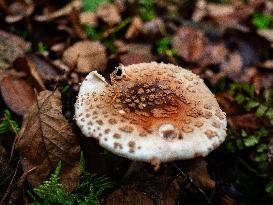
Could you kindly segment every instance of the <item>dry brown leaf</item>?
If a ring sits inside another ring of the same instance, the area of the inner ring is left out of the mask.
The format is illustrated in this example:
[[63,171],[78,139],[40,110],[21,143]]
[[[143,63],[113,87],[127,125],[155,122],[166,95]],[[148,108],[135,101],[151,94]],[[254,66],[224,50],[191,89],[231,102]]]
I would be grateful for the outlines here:
[[64,79],[65,77],[58,68],[49,62],[45,57],[37,55],[31,54],[27,56],[28,60],[29,61],[30,61],[34,64],[37,71],[43,80],[54,81],[58,81]]
[[81,24],[80,19],[80,15],[79,11],[78,11],[74,9],[70,12],[69,18],[69,22],[71,22],[71,26],[73,30],[72,31],[76,36],[77,38],[82,39],[87,39],[87,36],[85,31]]
[[228,123],[231,128],[248,129],[259,129],[263,124],[263,127],[269,127],[270,125],[270,124],[266,119],[258,118],[257,117],[255,113],[245,113],[247,114],[242,114],[234,116],[229,117],[228,119]]
[[[227,65],[223,65],[222,68],[224,72],[225,70],[228,75],[230,73],[232,75],[234,73],[236,75],[240,75],[241,71],[242,71],[243,63],[243,59],[240,53],[241,52],[233,52],[228,55],[227,63],[226,61]],[[231,76],[229,76],[231,77],[233,76]]]
[[253,82],[255,85],[256,89],[260,90],[262,88],[272,88],[273,82],[273,74],[269,72],[265,73],[258,73],[254,76],[253,81]]
[[207,66],[208,65],[214,65],[224,63],[228,54],[228,51],[226,47],[224,42],[219,42],[217,43],[209,44],[205,47],[205,51],[202,57],[198,62],[199,65],[203,67]]
[[154,205],[153,201],[143,192],[137,191],[129,187],[122,187],[122,188],[115,191],[106,197],[105,201],[105,205],[130,205]]
[[5,32],[0,30],[0,70],[3,69],[5,69],[11,65],[14,60],[18,57],[23,56],[25,52],[29,47],[30,45],[20,37],[10,33]]
[[204,17],[208,17],[218,24],[222,27],[224,28],[228,27],[232,27],[245,29],[247,28],[240,27],[240,26],[239,22],[244,20],[248,18],[252,15],[256,8],[257,8],[265,1],[263,0],[254,0],[256,1],[251,1],[247,4],[243,4],[242,1],[234,1],[230,4],[208,3],[201,2],[201,4],[196,6],[193,17],[194,20],[198,20],[199,21]]
[[86,11],[88,12],[84,12],[80,13],[80,23],[82,24],[86,24],[94,27],[97,26],[98,23],[97,16],[94,12]]
[[222,93],[217,93],[215,96],[221,108],[227,115],[228,116],[234,115],[238,114],[242,112],[242,107],[234,102],[234,100],[232,96],[226,92],[220,92]]
[[203,17],[206,16],[207,12],[206,8],[207,4],[208,3],[204,0],[198,0],[195,5],[195,6],[192,16],[192,20],[196,22],[200,21],[200,19],[201,21]]
[[175,205],[179,196],[183,191],[180,189],[185,185],[183,184],[185,181],[185,177],[181,176],[173,177],[167,176],[163,176],[151,177],[150,173],[148,173],[144,171],[141,172],[141,173],[136,176],[137,181],[134,181],[132,185],[135,190],[145,192],[156,204],[165,205]]
[[161,204],[164,205],[176,205],[177,203],[178,198],[181,191],[180,188],[180,184],[182,184],[178,181],[181,181],[177,178],[170,183],[168,188],[163,192],[162,196],[162,200]]
[[72,1],[64,7],[58,10],[51,13],[48,13],[44,15],[35,16],[35,20],[40,22],[54,20],[52,19],[58,18],[62,16],[66,16],[70,14],[73,10],[80,10],[82,7],[82,2],[79,0],[75,0],[73,1]]
[[85,41],[81,41],[76,43],[70,47],[64,52],[63,56],[63,60],[71,69],[76,68],[76,71],[83,73],[88,73],[94,70],[104,70],[106,66],[107,62],[106,50],[104,46],[101,43],[97,42],[92,42],[87,40]]
[[121,20],[121,16],[120,16],[118,8],[117,9],[116,5],[108,3],[102,3],[98,6],[97,11],[97,16],[110,26],[112,26],[119,23]]
[[16,2],[11,3],[8,8],[9,13],[10,14],[5,17],[5,21],[8,23],[13,23],[17,22],[21,20],[25,17],[27,17],[29,16],[33,13],[34,9],[34,4],[29,3],[31,4],[26,3],[26,1],[14,1]]
[[273,29],[260,29],[262,30],[258,30],[257,33],[261,36],[265,38],[271,43],[271,47],[273,48]]
[[181,27],[177,32],[174,38],[173,37],[172,45],[173,47],[176,51],[178,56],[182,57],[185,61],[192,62],[197,61],[203,56],[205,49],[206,39],[202,33],[193,29],[189,27]]
[[126,40],[127,39],[130,39],[135,38],[140,32],[142,28],[143,24],[143,23],[140,17],[137,16],[133,18],[131,23],[125,35]]
[[0,168],[1,166],[0,173],[0,199],[6,191],[7,188],[10,182],[12,176],[14,172],[14,168],[10,166],[8,160],[8,156],[5,149],[0,145]]
[[79,160],[80,148],[75,135],[73,134],[70,126],[62,114],[62,109],[60,97],[60,92],[56,91],[42,91],[37,98],[37,103],[34,103],[29,112],[25,114],[21,130],[19,134],[20,137],[16,146],[21,155],[21,160],[24,172],[26,172],[31,169],[36,168],[28,174],[27,179],[32,186],[37,186],[54,170],[58,162],[62,161],[61,181],[68,191],[74,190],[78,184],[80,173],[80,167]]
[[210,189],[214,188],[216,184],[214,180],[209,176],[207,169],[207,163],[205,160],[201,159],[196,159],[195,161],[194,159],[192,166],[191,164],[190,169],[188,173],[188,174],[193,180],[196,184],[202,188],[210,188]]
[[155,37],[163,35],[161,34],[166,34],[166,30],[165,25],[162,19],[160,18],[156,18],[143,24],[142,31],[147,37]]
[[27,111],[32,105],[35,101],[35,94],[33,88],[25,81],[21,79],[17,79],[12,77],[13,76],[7,76],[2,79],[2,80],[0,84],[1,92],[3,98],[8,107],[17,114],[20,115],[24,115]]
[[37,69],[35,62],[30,58],[26,56],[25,57],[19,58],[14,62],[14,66],[16,69],[21,71],[22,70],[29,74],[31,78],[32,82],[35,86],[35,88],[39,91],[46,90],[46,88],[42,79]]
[[273,70],[273,59],[268,59],[270,60],[267,60],[264,62],[258,65],[264,68],[269,70]]
[[120,58],[121,63],[125,65],[135,64],[137,63],[150,62],[155,60],[155,58],[152,54],[151,49],[152,49],[150,45],[148,44],[124,44],[120,44],[118,49],[126,53],[121,55]]
[[235,8],[234,5],[224,4],[208,3],[210,4],[207,4],[208,15],[212,17],[213,18],[218,18],[225,17],[234,13],[235,12]]

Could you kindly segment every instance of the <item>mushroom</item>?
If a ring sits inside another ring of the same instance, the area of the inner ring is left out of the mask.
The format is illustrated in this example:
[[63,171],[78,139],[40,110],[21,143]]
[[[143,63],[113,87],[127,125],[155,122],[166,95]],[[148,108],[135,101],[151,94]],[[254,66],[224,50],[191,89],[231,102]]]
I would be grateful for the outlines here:
[[194,158],[200,156],[205,156],[215,149],[224,141],[226,134],[226,127],[227,123],[225,115],[221,110],[214,96],[201,79],[190,71],[171,64],[157,63],[154,62],[150,63],[143,63],[117,67],[114,72],[110,75],[111,80],[111,84],[107,83],[105,79],[95,71],[91,72],[86,78],[81,85],[78,97],[75,106],[75,119],[83,134],[88,137],[93,137],[97,139],[100,145],[118,155],[137,161],[144,161],[149,162],[157,166],[162,162]]

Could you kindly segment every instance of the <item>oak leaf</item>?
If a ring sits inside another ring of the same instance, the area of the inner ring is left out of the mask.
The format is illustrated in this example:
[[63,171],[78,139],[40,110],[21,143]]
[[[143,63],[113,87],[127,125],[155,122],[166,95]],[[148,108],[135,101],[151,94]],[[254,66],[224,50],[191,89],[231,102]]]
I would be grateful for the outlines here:
[[20,137],[17,144],[17,150],[19,150],[21,155],[21,160],[24,172],[34,168],[34,170],[29,173],[27,177],[28,182],[33,186],[39,185],[55,168],[58,162],[62,161],[61,183],[62,183],[68,191],[73,191],[76,187],[78,185],[80,173],[80,165],[79,161],[80,147],[77,141],[76,137],[73,133],[71,128],[62,113],[62,109],[59,91],[41,91],[37,97],[37,102],[33,104],[29,111],[25,114],[21,130],[19,134]]

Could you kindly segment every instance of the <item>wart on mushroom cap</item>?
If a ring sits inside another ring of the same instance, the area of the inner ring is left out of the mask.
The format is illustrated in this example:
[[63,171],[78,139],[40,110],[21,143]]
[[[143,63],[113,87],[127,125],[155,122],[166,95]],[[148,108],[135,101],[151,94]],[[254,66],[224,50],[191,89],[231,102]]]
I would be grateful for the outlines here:
[[82,83],[77,101],[75,105],[75,115],[77,124],[81,129],[84,135],[98,139],[101,146],[119,155],[135,160],[154,162],[154,161],[163,162],[182,159],[188,159],[200,156],[205,156],[217,147],[224,141],[226,134],[226,119],[225,115],[221,110],[214,96],[199,77],[186,69],[173,65],[172,64],[154,63],[144,63],[118,67],[111,75],[111,84],[107,83],[104,78],[95,71],[91,72]]

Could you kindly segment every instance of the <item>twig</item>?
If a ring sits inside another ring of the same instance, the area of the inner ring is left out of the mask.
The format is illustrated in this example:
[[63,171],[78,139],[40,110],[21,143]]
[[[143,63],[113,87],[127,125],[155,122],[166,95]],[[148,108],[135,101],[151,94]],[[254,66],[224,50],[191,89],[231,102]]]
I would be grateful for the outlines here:
[[19,165],[19,160],[18,162],[12,178],[9,184],[9,185],[6,190],[5,193],[2,198],[0,202],[0,205],[4,205],[4,202],[10,191],[13,185],[13,182],[17,173]]
[[208,202],[207,200],[207,205],[212,204],[212,202],[211,201],[214,195],[216,190],[215,187],[214,188],[210,196]]
[[12,130],[15,134],[16,135],[12,145],[10,156],[9,161],[10,163],[14,150],[14,148],[20,136],[19,136],[18,132],[11,122],[9,118],[5,113],[4,116],[4,117],[7,121],[9,125],[12,129]]
[[202,194],[207,201],[207,204],[211,204],[211,200],[207,195],[204,190],[203,190],[198,186],[194,183],[193,179],[179,168],[174,162],[171,162],[174,167],[182,174],[182,176],[186,178],[185,182],[187,180],[188,180],[190,184]]
[[246,168],[257,176],[259,176],[258,172],[253,168],[246,162],[240,157],[237,156],[238,161]]

